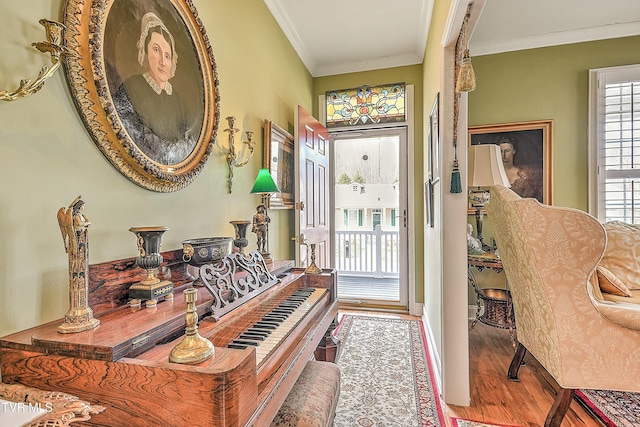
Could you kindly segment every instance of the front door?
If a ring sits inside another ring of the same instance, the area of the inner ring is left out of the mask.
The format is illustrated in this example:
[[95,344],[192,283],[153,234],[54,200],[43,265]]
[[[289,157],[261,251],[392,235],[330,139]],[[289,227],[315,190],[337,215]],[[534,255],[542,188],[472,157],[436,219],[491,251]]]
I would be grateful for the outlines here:
[[356,131],[342,130],[329,133],[334,161],[333,169],[335,178],[333,189],[334,199],[335,256],[334,265],[338,272],[338,297],[342,306],[408,309],[408,235],[407,212],[408,208],[407,145],[407,127],[395,127],[384,129],[361,129]]
[[[331,268],[330,244],[331,218],[329,211],[330,148],[327,129],[299,105],[295,119],[296,124],[294,137],[297,151],[298,165],[296,176],[298,187],[295,196],[296,219],[295,223],[296,235],[298,239],[303,233],[307,244],[315,244],[315,264],[321,268]],[[307,252],[307,247],[296,243],[296,264],[302,267],[308,266],[311,261],[311,254]]]

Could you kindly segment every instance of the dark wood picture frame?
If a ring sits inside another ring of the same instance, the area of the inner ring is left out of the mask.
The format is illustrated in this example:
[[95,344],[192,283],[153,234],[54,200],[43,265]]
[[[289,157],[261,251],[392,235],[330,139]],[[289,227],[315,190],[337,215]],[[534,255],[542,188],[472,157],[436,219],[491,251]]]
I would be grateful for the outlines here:
[[[512,182],[512,189],[521,196],[537,198],[540,202],[551,205],[553,201],[552,158],[553,126],[553,120],[534,121],[510,123],[491,125],[473,126],[468,128],[469,145],[486,144],[498,144],[509,140],[515,151],[513,158],[513,165],[518,169],[519,183]],[[469,208],[470,213],[476,210]]]
[[264,158],[263,167],[269,169],[271,175],[281,192],[272,194],[267,203],[269,209],[293,209],[295,204],[295,193],[294,176],[295,158],[294,137],[287,131],[272,121],[265,120],[264,125]]
[[[216,66],[212,50],[203,25],[191,0],[160,0],[154,1],[122,0],[108,0],[104,2],[89,2],[69,1],[65,3],[64,20],[66,27],[65,42],[72,54],[65,57],[66,76],[77,108],[90,135],[105,157],[128,179],[146,189],[159,192],[177,191],[190,184],[202,170],[211,153],[219,122],[220,101]],[[152,45],[142,40],[151,31],[145,31],[145,23],[161,21],[171,54],[171,69],[166,72],[171,88],[164,92],[151,80],[154,76],[150,50],[139,47]],[[133,87],[126,84],[130,77],[136,77],[138,91],[124,90]],[[152,114],[144,114],[152,108],[156,108]]]

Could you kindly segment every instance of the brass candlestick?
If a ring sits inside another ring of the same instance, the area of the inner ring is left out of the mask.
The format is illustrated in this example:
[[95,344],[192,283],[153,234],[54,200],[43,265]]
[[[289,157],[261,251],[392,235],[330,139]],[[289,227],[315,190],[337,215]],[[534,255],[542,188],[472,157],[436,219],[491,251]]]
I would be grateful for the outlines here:
[[310,265],[305,269],[305,273],[308,274],[319,274],[323,271],[315,264],[316,255],[315,252],[316,244],[312,243],[308,245],[310,247],[311,255],[310,254],[311,261]]
[[199,335],[197,328],[198,317],[195,304],[197,300],[198,291],[194,288],[190,288],[183,291],[184,299],[187,305],[187,311],[185,316],[186,324],[185,335],[182,341],[173,348],[169,356],[169,361],[174,363],[191,364],[196,364],[204,361],[214,356],[215,351],[212,343],[207,339]]

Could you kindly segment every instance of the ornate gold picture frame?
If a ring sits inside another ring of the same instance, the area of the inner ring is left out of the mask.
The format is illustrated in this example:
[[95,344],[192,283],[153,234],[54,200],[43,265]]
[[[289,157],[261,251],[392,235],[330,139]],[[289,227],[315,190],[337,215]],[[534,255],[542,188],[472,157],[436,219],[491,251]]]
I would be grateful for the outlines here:
[[272,121],[265,120],[264,125],[264,167],[269,169],[271,175],[281,192],[271,195],[268,201],[268,209],[293,209],[295,204],[294,185],[294,170],[295,162],[294,137],[287,131]]
[[552,187],[552,140],[553,120],[541,120],[493,125],[473,126],[468,129],[470,145],[485,144],[500,144],[503,157],[503,164],[512,185],[512,189],[522,197],[536,198],[542,203],[551,205],[553,201]]
[[67,0],[64,13],[66,46],[74,53],[65,57],[68,82],[77,108],[92,138],[106,158],[126,177],[143,188],[159,192],[177,191],[189,185],[202,170],[211,153],[219,121],[219,92],[216,65],[208,38],[191,0]]

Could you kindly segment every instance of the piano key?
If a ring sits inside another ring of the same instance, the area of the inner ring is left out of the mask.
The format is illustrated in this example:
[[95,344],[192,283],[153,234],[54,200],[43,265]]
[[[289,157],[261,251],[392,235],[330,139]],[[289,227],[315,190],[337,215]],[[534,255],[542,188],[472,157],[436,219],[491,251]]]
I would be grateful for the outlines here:
[[261,319],[264,321],[280,321],[284,320],[288,317],[287,315],[277,314],[267,314]]
[[246,333],[244,333],[239,336],[239,337],[242,341],[244,339],[256,341],[261,341],[265,339],[266,337],[266,335],[257,335]]
[[243,345],[239,344],[229,343],[227,346],[227,348],[243,350],[249,347],[248,345]]
[[257,327],[251,327],[247,329],[248,332],[263,333],[267,335],[272,333],[272,329],[269,329]]
[[271,322],[259,321],[253,326],[267,328],[272,329],[276,329],[278,325],[278,324]]
[[258,346],[259,344],[259,342],[245,339],[236,339],[232,341],[235,344],[247,345]]

